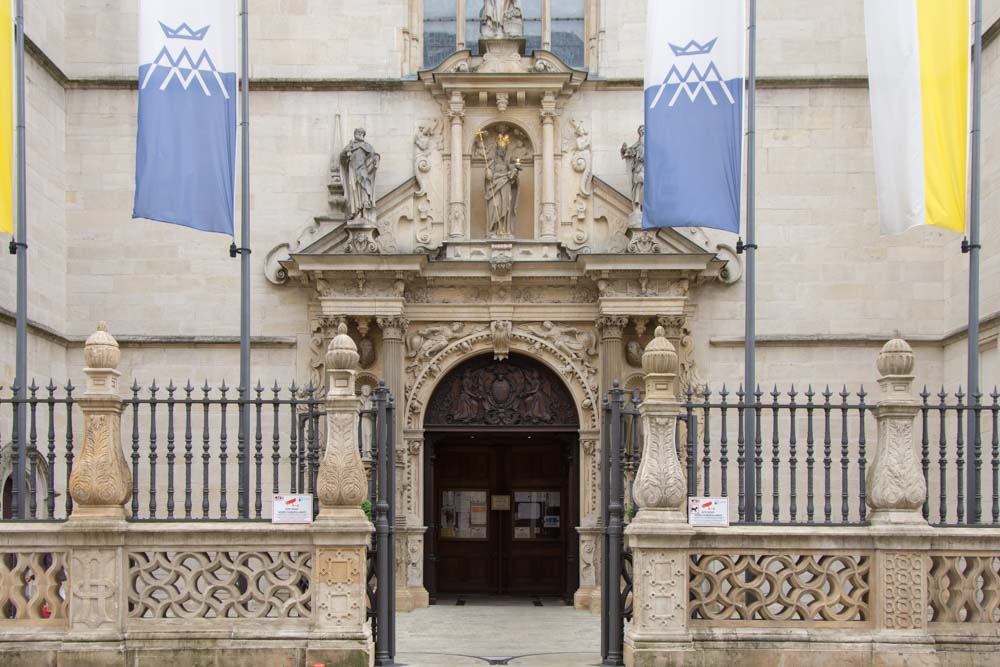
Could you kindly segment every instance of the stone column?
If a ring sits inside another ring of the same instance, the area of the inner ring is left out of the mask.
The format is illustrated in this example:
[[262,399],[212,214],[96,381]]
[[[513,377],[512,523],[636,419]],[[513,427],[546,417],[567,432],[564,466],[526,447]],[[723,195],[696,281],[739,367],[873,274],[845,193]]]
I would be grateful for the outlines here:
[[126,506],[132,495],[132,477],[122,449],[120,426],[123,405],[118,390],[120,351],[117,342],[110,334],[106,323],[101,322],[86,342],[84,350],[86,391],[78,400],[84,420],[84,441],[75,461],[69,482],[69,491],[74,502],[74,509],[64,528],[68,548],[69,592],[69,639],[84,641],[113,641],[121,639],[127,610],[123,604],[122,586],[126,580],[124,549],[127,510]]
[[543,97],[541,105],[542,137],[542,190],[540,222],[540,239],[552,241],[556,240],[556,228],[557,216],[555,186],[555,133],[554,122],[556,115],[555,105],[556,101],[555,94],[551,92],[546,92]]
[[359,357],[355,343],[347,334],[347,324],[340,323],[327,351],[326,360],[327,386],[326,407],[327,433],[325,450],[318,470],[317,489],[320,512],[313,527],[316,550],[313,565],[313,575],[316,586],[314,602],[314,632],[323,638],[311,655],[336,664],[367,664],[373,653],[372,637],[366,614],[367,545],[374,529],[361,508],[368,488],[363,463],[357,447],[358,420],[361,401],[355,394],[356,367]]
[[[665,653],[693,651],[687,628],[687,551],[693,531],[687,524],[685,509],[687,494],[686,474],[677,455],[674,438],[681,409],[674,388],[679,365],[676,350],[666,337],[663,327],[657,327],[654,339],[647,345],[642,361],[645,374],[645,400],[641,407],[643,425],[644,447],[634,486],[634,493],[639,511],[624,532],[633,553],[633,619],[625,638],[626,665],[659,665]],[[683,663],[683,656],[676,656],[676,664]]]
[[622,381],[624,354],[622,339],[623,332],[628,322],[628,318],[624,316],[601,315],[597,320],[597,326],[600,336],[601,386],[602,395],[606,393],[611,387],[615,380]]
[[872,525],[899,524],[923,526],[928,525],[920,511],[927,492],[915,439],[914,421],[919,411],[919,400],[912,394],[913,373],[915,358],[910,345],[901,339],[893,339],[886,343],[878,356],[877,365],[882,397],[875,411],[878,427],[877,449],[865,480],[867,496],[866,501],[872,512],[870,519]]
[[466,215],[465,190],[464,183],[463,130],[465,111],[464,97],[459,92],[454,92],[449,102],[449,109],[447,113],[451,122],[450,152],[451,156],[451,175],[448,220],[448,238],[452,240],[461,239],[465,237]]

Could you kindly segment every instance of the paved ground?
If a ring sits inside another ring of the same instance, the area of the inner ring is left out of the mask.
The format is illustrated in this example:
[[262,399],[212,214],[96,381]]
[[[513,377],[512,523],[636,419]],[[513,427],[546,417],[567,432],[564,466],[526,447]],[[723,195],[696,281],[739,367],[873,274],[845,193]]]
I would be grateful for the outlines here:
[[491,664],[527,667],[585,666],[600,664],[600,617],[589,612],[576,610],[555,599],[470,598],[461,600],[443,599],[431,607],[397,615],[397,663],[415,667],[480,667]]

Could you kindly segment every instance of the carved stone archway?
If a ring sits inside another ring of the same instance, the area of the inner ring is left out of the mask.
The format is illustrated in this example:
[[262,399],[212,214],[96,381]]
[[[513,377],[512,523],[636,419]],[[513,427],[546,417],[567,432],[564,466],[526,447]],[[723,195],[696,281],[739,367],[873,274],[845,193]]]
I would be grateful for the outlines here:
[[[585,333],[573,338],[564,328],[529,323],[510,326],[509,336],[503,341],[505,352],[523,355],[545,367],[560,379],[576,410],[579,439],[578,459],[579,463],[579,588],[575,596],[576,605],[584,609],[599,603],[598,577],[599,573],[599,454],[598,371],[596,365],[596,340],[589,348]],[[405,563],[400,564],[399,575],[407,581],[406,593],[396,601],[402,609],[427,605],[427,592],[423,584],[424,520],[423,513],[424,427],[427,409],[438,386],[451,372],[470,359],[497,351],[494,327],[482,323],[466,325],[455,324],[447,344],[433,345],[425,355],[419,346],[414,346],[411,364],[407,368],[404,407],[404,454],[410,458],[406,467],[405,496],[399,499],[403,513],[416,519],[419,525],[407,526],[398,531],[405,540]]]

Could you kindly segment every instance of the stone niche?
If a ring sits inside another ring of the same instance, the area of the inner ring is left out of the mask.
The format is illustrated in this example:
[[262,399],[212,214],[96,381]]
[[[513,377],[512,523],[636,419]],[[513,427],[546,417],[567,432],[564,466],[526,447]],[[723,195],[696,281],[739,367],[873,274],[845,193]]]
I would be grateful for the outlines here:
[[539,171],[541,167],[541,156],[537,153],[530,137],[519,125],[504,121],[492,123],[476,133],[469,151],[471,167],[470,172],[470,238],[475,239],[497,238],[488,229],[488,211],[492,205],[486,200],[486,189],[493,171],[490,165],[494,159],[498,140],[507,144],[508,155],[521,167],[518,178],[517,203],[513,215],[512,238],[531,239],[536,237],[534,212],[540,208],[535,185],[539,180]]

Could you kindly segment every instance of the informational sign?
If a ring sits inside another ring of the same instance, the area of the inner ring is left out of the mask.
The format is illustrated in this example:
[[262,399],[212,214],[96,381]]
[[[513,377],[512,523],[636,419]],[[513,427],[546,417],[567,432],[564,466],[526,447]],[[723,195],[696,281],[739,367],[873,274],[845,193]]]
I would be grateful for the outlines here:
[[493,495],[491,498],[491,510],[509,511],[511,507],[511,499],[510,495]]
[[308,524],[313,522],[313,498],[311,494],[273,494],[272,523],[301,524]]
[[721,498],[689,497],[688,523],[692,526],[716,526],[729,527],[729,498]]

